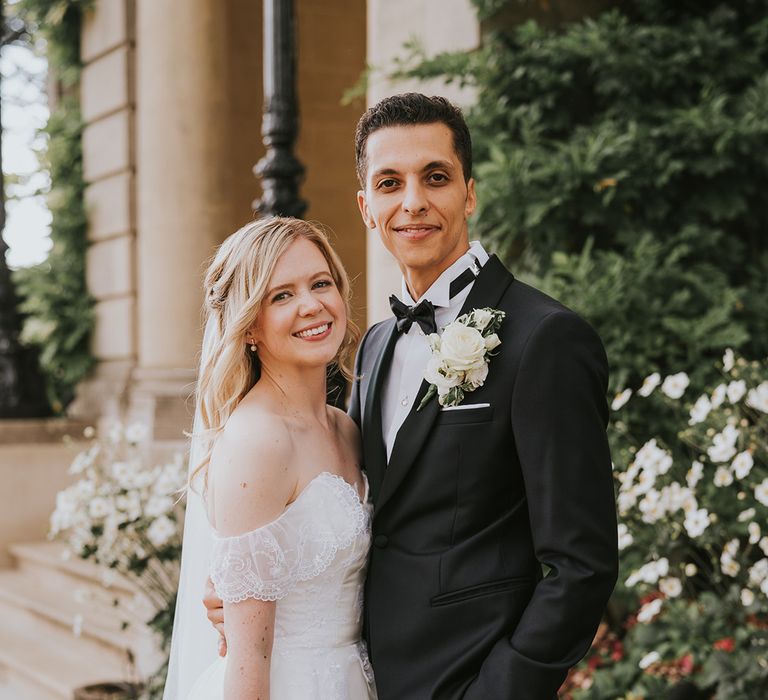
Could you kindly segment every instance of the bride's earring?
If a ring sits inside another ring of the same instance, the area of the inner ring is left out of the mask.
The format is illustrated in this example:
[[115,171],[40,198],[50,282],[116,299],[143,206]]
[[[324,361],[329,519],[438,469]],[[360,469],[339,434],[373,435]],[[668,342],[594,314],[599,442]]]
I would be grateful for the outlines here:
[[250,342],[250,351],[254,353],[257,352],[257,347],[254,341],[252,339]]

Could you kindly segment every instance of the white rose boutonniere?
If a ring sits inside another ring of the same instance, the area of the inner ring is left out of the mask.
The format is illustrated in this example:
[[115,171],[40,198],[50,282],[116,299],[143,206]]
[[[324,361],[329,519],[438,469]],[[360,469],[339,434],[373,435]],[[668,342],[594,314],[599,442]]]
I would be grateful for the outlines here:
[[424,407],[433,396],[437,395],[439,404],[444,407],[457,405],[463,400],[465,393],[472,391],[483,385],[487,376],[490,359],[501,342],[496,333],[506,314],[502,311],[489,308],[481,308],[461,316],[446,326],[441,336],[436,333],[429,335],[428,339],[432,352],[432,356],[426,367],[424,377],[431,386],[419,405],[417,411]]

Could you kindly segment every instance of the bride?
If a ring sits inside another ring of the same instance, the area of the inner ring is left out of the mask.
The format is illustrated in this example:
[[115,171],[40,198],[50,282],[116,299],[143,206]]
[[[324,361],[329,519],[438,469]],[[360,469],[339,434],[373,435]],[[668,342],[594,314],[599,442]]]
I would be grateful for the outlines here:
[[[326,367],[333,361],[346,368],[358,334],[349,317],[349,282],[338,258],[321,231],[305,221],[273,217],[249,224],[228,238],[219,249],[205,276],[206,337],[200,365],[195,436],[202,437],[199,463],[192,465],[192,489],[201,494],[212,533],[208,573],[223,604],[227,653],[199,674],[190,692],[191,677],[168,680],[165,700],[261,699],[286,700],[364,700],[377,697],[361,637],[362,590],[370,538],[370,508],[367,483],[360,469],[359,435],[355,424],[342,411],[326,405]],[[178,649],[199,644],[177,619],[174,635],[170,676],[200,673]],[[194,614],[180,601],[176,615],[198,614],[203,620],[202,581],[198,583]],[[194,545],[185,533],[185,548]]]

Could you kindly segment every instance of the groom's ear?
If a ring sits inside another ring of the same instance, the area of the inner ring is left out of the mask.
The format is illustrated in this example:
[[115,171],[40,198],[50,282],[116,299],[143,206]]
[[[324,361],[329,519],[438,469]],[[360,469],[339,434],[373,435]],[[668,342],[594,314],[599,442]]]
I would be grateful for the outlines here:
[[470,178],[467,182],[467,196],[465,206],[465,218],[469,218],[474,213],[477,202],[475,188],[475,182],[473,178]]
[[367,202],[364,190],[359,190],[357,193],[357,203],[362,218],[365,224],[368,228],[375,229],[376,227],[375,222],[370,212]]

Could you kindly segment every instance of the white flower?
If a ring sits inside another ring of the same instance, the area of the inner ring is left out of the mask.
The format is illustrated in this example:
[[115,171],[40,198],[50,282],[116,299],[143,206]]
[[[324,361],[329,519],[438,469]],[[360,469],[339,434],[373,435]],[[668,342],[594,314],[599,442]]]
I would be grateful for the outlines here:
[[633,537],[624,523],[618,523],[618,546],[619,550],[622,550],[629,546],[633,543]]
[[136,444],[141,442],[148,436],[149,432],[146,425],[139,423],[135,423],[128,426],[125,430],[125,435],[126,441],[132,444]]
[[689,563],[685,565],[684,571],[686,576],[691,577],[695,576],[698,572],[697,566],[693,563]]
[[641,623],[646,623],[651,621],[658,615],[661,610],[663,602],[661,598],[657,598],[642,606],[637,615],[637,621]]
[[639,509],[643,513],[642,520],[647,523],[654,523],[661,519],[665,514],[665,510],[661,501],[659,492],[652,488],[638,504]]
[[688,512],[684,521],[684,526],[689,536],[695,538],[702,534],[705,531],[709,524],[709,514],[705,507],[694,511]]
[[739,431],[733,426],[729,424],[721,432],[714,435],[712,446],[707,449],[707,454],[713,462],[724,462],[730,460],[736,453],[735,445],[739,435]]
[[639,662],[638,667],[644,670],[654,664],[659,662],[661,658],[660,654],[656,651],[651,651],[644,656]]
[[759,485],[755,487],[754,492],[755,498],[761,503],[766,506],[768,506],[768,478],[765,478]]
[[725,350],[722,361],[723,365],[723,370],[727,373],[733,369],[734,365],[734,354],[733,349],[729,348]]
[[454,370],[465,370],[474,369],[485,363],[486,348],[484,339],[480,331],[462,324],[452,323],[446,327],[441,337],[441,346],[440,353],[444,361]]
[[756,512],[755,508],[751,507],[743,511],[738,515],[737,520],[740,522],[745,522],[754,518]]
[[684,393],[690,382],[688,375],[684,372],[680,372],[673,375],[670,375],[665,378],[661,388],[662,392],[670,398],[675,399],[679,399]]
[[616,394],[612,402],[611,407],[612,410],[618,410],[624,406],[632,395],[632,390],[628,388]]
[[730,486],[733,482],[733,477],[729,469],[721,466],[716,471],[713,479],[715,486],[720,487]]
[[752,455],[749,451],[743,451],[736,456],[732,462],[731,467],[735,475],[739,479],[744,479],[750,472],[754,463]]
[[156,518],[169,512],[173,509],[174,501],[168,496],[152,496],[149,500],[144,508],[144,515],[151,518]]
[[744,380],[734,380],[729,383],[726,390],[727,397],[730,402],[735,404],[743,397],[746,392],[746,384]]
[[759,386],[749,391],[747,396],[746,403],[749,406],[764,413],[768,413],[768,380],[762,382]]
[[109,501],[102,497],[96,497],[90,501],[89,510],[90,516],[95,519],[100,519],[105,517],[112,512],[113,508]]
[[673,577],[667,577],[669,578],[664,578],[659,581],[659,587],[660,591],[670,598],[678,597],[682,591],[682,584],[679,578]]
[[734,538],[724,545],[724,549],[723,551],[727,554],[732,557],[738,553],[739,547],[739,539]]
[[477,328],[481,331],[484,330],[493,319],[493,314],[488,309],[482,308],[473,310],[471,313],[472,320]]
[[661,379],[659,372],[655,372],[645,378],[641,387],[637,392],[641,397],[648,397],[658,385]]
[[724,574],[731,577],[736,577],[740,570],[740,565],[736,561],[729,557],[725,556],[721,558],[721,569]]
[[147,536],[151,543],[156,547],[160,547],[166,544],[176,533],[176,525],[168,518],[163,516],[153,521],[147,531]]
[[758,545],[765,555],[768,556],[768,537],[766,536],[765,536],[760,539]]
[[754,603],[755,597],[754,593],[750,590],[746,588],[743,588],[740,595],[742,605],[745,607],[749,607]]
[[761,586],[764,581],[768,579],[768,559],[764,558],[757,561],[748,571],[750,585],[757,586]]
[[637,501],[637,495],[635,491],[625,491],[619,493],[617,500],[618,509],[620,514],[625,515],[629,510]]
[[483,385],[488,375],[489,368],[487,363],[483,363],[481,366],[467,371],[465,375],[464,384],[468,384],[471,389],[476,389]]
[[428,362],[424,376],[428,383],[435,385],[440,396],[444,395],[452,388],[460,385],[462,378],[459,374],[448,371],[440,357],[432,357]]
[[633,572],[626,581],[627,587],[632,587],[641,581],[650,584],[655,584],[659,578],[667,575],[669,568],[668,558],[662,558],[658,560],[649,562],[644,565],[638,570]]
[[751,544],[756,544],[760,541],[761,537],[761,529],[758,523],[752,522],[748,524],[749,542]]
[[494,333],[484,337],[485,346],[487,351],[490,352],[492,351],[501,344],[501,342],[497,334]]
[[703,393],[697,400],[690,410],[690,416],[689,425],[694,425],[703,422],[711,411],[712,406],[707,395]]
[[711,402],[712,408],[716,408],[720,406],[724,400],[726,396],[727,386],[721,382],[714,390],[711,396]]
[[686,478],[687,483],[690,488],[694,488],[703,476],[703,464],[698,461],[693,461],[691,467],[687,473]]

